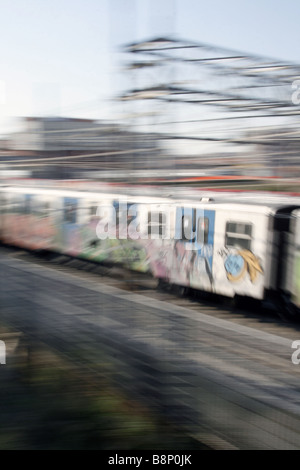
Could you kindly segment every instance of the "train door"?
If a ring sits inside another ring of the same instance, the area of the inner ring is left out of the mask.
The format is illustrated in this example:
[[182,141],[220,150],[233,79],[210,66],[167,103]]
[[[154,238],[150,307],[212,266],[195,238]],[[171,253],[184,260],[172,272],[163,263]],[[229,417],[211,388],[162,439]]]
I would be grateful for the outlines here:
[[293,217],[293,221],[290,239],[290,243],[288,245],[287,268],[286,270],[287,274],[285,277],[283,285],[285,291],[291,293],[293,303],[300,309],[300,210],[298,209],[292,212]]
[[80,251],[80,237],[78,219],[79,212],[78,210],[79,202],[77,198],[65,197],[63,201],[63,221],[62,225],[63,237],[63,251],[68,254],[73,256],[77,256]]
[[[115,234],[109,232],[110,228],[116,223],[113,220],[111,200],[84,199],[83,206],[80,211],[83,216],[80,222],[81,224],[81,237],[82,247],[81,256],[90,259],[101,262],[109,259],[110,252],[109,247],[110,240]],[[107,236],[102,237],[105,233]]]
[[0,192],[0,240],[3,241],[4,241],[5,221],[5,216],[7,205],[7,197],[5,192]]
[[98,210],[100,203],[99,201],[84,199],[84,205],[82,209],[83,215],[82,240],[82,251],[81,255],[86,258],[93,259],[101,261],[106,257],[102,258],[103,247],[101,245],[101,240],[97,236],[97,226],[99,222],[100,218],[98,214]]
[[212,270],[213,262],[213,253],[214,233],[215,211],[201,208],[177,208],[176,215],[176,222],[174,252],[174,258],[172,278],[178,283],[196,288],[210,291],[212,290],[213,276]]
[[267,242],[269,233],[270,219],[270,210],[266,207],[256,210],[250,206],[239,206],[235,209],[226,207],[219,209],[216,217],[215,226],[214,257],[213,265],[214,269],[214,292],[228,297],[241,296],[245,296],[259,299],[263,299],[265,288],[265,271],[268,270],[268,246]]
[[2,195],[2,215],[1,238],[3,242],[8,244],[13,243],[13,233],[12,229],[13,225],[13,194],[5,192]]
[[17,212],[17,221],[15,235],[16,244],[27,248],[31,248],[32,236],[32,213],[31,215],[32,207],[32,196],[29,194],[21,194],[19,200]]
[[30,215],[30,197],[31,196],[17,192],[10,194],[10,204],[8,221],[9,239],[9,243],[19,246],[27,246],[28,233],[30,225],[29,217]]
[[4,192],[0,192],[0,239],[2,242],[3,236],[4,222],[4,218],[6,202],[5,194]]
[[54,248],[54,238],[56,231],[54,227],[53,214],[53,202],[52,198],[46,195],[37,194],[32,197],[31,204],[31,243],[33,249],[41,250],[45,250]]
[[115,200],[113,203],[116,217],[116,239],[111,242],[114,247],[112,254],[112,258],[114,262],[121,263],[130,269],[140,271],[146,271],[148,267],[147,258],[147,253],[143,245],[140,241],[140,205],[131,202],[119,200]]
[[215,211],[203,209],[196,209],[196,220],[195,249],[194,260],[191,271],[190,280],[191,287],[199,287],[202,289],[210,291],[212,289],[213,281],[213,256],[214,234]]

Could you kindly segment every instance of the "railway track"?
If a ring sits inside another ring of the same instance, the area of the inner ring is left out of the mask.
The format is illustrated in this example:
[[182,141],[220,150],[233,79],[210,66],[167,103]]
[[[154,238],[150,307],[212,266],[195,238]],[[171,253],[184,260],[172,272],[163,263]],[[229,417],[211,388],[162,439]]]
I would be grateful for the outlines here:
[[110,266],[55,253],[45,253],[33,252],[16,248],[2,247],[9,256],[31,263],[47,267],[59,271],[68,273],[79,278],[95,281],[130,292],[141,294],[147,297],[190,309],[196,312],[201,312],[212,317],[230,321],[234,323],[247,326],[281,336],[287,336],[295,340],[300,339],[300,318],[292,321],[279,317],[272,305],[263,305],[258,302],[247,299],[247,304],[236,304],[234,300],[204,293],[199,293],[193,290],[186,292],[175,286],[159,285],[158,280],[147,274],[134,272],[120,266]]
[[[12,319],[31,335],[38,334],[40,340],[67,354],[76,366],[85,367],[88,374],[103,372],[103,357],[112,358],[113,366],[107,373],[130,395],[138,397],[166,418],[176,423],[190,435],[210,448],[223,449],[300,449],[299,370],[291,361],[291,342],[300,338],[299,323],[284,323],[273,311],[266,308],[259,310],[226,307],[219,301],[197,299],[193,296],[180,298],[174,292],[157,290],[155,281],[151,277],[139,275],[120,268],[98,265],[59,255],[43,256],[12,248],[3,247],[2,273],[7,272],[3,278],[1,296],[4,307],[4,319]],[[73,356],[77,344],[78,356]]]

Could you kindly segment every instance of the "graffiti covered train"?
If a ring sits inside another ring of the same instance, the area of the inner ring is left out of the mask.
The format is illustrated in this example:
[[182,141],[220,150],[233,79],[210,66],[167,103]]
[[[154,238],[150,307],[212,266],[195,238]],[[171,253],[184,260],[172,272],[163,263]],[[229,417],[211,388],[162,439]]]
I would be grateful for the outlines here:
[[98,262],[117,263],[135,271],[149,272],[155,277],[168,283],[228,297],[248,297],[260,300],[268,299],[290,314],[297,312],[300,306],[300,199],[276,196],[261,201],[261,196],[250,197],[217,195],[213,197],[188,197],[184,199],[95,192],[6,186],[0,188],[0,238],[2,242],[33,250],[49,250]]

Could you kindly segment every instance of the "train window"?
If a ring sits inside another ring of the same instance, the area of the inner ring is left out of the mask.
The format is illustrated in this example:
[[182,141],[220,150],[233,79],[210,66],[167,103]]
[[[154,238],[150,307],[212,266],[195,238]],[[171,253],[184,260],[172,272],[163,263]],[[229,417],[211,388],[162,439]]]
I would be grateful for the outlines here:
[[122,209],[119,205],[115,210],[116,210],[116,226],[118,227],[119,225],[124,226],[124,224],[128,226],[130,222],[134,217],[128,215],[128,212],[125,207],[122,207]]
[[0,203],[0,212],[1,214],[5,214],[6,213],[9,206],[9,201],[6,194],[1,194]]
[[131,222],[136,218],[136,215],[129,215],[128,211],[124,209],[122,211],[119,207],[116,211],[116,224],[117,228],[120,224],[122,226],[127,225],[127,228]]
[[12,197],[11,202],[12,207],[12,211],[11,212],[16,214],[20,214],[22,212],[23,206],[22,201],[19,196],[14,194]]
[[166,228],[166,214],[162,212],[148,212],[148,235],[152,235],[151,236],[155,235],[160,237],[164,237],[165,236]]
[[207,244],[208,242],[209,223],[209,219],[206,217],[200,217],[198,218],[197,235],[197,242]]
[[249,224],[237,222],[226,222],[226,227],[225,246],[236,246],[244,249],[251,250],[252,230],[252,224]]
[[6,210],[5,212],[9,214],[17,213],[17,201],[14,194],[9,194],[7,199]]
[[91,206],[90,205],[89,211],[89,215],[90,221],[92,221],[99,220],[100,218],[97,211],[99,206],[95,204]]
[[183,216],[182,217],[182,231],[181,229],[182,236],[182,240],[186,241],[190,241],[192,238],[192,217],[189,215],[185,215]]
[[68,223],[76,223],[76,208],[75,204],[68,202],[65,204],[64,213],[64,221]]
[[24,197],[26,198],[22,200],[21,207],[21,212],[25,215],[26,215],[30,214],[31,210],[31,202],[29,197]]
[[46,201],[39,200],[35,200],[33,204],[33,208],[32,210],[35,217],[37,217],[41,218],[49,216],[50,208],[50,203]]
[[[120,205],[117,214],[117,222],[122,224],[122,222],[127,224],[127,228],[134,220],[138,225],[138,213],[137,208],[135,204],[129,203],[126,207],[120,208]],[[148,214],[148,222],[149,220],[149,212]],[[138,226],[137,224],[136,227]]]
[[122,212],[118,206],[116,209],[116,227],[119,227],[120,223],[121,220],[122,222],[122,214],[123,216]]
[[1,194],[0,205],[1,203],[1,213],[3,214],[7,211],[8,201],[5,194]]
[[137,219],[137,215],[131,214],[132,215],[127,214],[127,228],[130,224],[130,223],[136,219]]

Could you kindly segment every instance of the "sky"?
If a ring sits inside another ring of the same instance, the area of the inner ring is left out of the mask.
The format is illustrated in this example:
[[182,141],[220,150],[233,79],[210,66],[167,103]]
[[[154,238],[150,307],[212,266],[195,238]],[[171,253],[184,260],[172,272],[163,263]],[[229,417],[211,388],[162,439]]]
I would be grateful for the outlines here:
[[113,0],[0,0],[0,65],[0,133],[10,129],[14,122],[13,118],[23,116],[64,116],[100,119],[110,117],[115,104],[114,98],[122,89],[125,82],[122,67],[121,46],[128,43],[169,35],[183,39],[206,43],[275,58],[285,61],[300,63],[300,3],[296,0],[210,0]]

